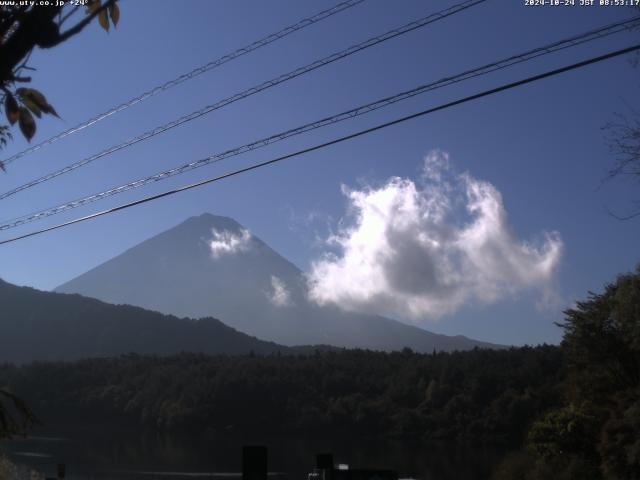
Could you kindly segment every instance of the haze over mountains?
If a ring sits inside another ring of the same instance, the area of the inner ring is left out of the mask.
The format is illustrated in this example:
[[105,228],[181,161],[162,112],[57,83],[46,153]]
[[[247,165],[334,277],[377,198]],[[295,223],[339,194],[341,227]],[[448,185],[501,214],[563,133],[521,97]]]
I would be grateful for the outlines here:
[[0,318],[0,362],[22,363],[40,360],[44,361],[73,360],[91,357],[115,356],[128,353],[169,355],[184,351],[213,354],[247,354],[253,351],[258,354],[280,353],[307,353],[313,349],[307,347],[291,348],[260,340],[239,332],[215,319],[187,320],[130,306],[115,306],[91,298],[40,291],[27,287],[19,287],[0,280],[0,303],[2,311]]
[[213,317],[249,335],[286,345],[326,344],[343,347],[357,347],[384,350],[397,350],[408,347],[421,352],[460,350],[496,346],[462,337],[440,335],[384,317],[346,312],[332,306],[319,306],[308,300],[306,282],[303,272],[234,220],[226,217],[204,214],[189,219],[175,227],[151,238],[57,288],[57,292],[79,294],[115,304],[127,304],[181,317],[199,318]]

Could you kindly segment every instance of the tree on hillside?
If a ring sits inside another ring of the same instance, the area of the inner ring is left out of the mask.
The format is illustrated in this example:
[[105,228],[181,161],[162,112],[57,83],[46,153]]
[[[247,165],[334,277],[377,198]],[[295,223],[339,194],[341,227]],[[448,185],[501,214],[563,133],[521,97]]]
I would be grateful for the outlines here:
[[606,286],[602,294],[590,294],[589,298],[567,311],[565,321],[560,325],[565,331],[562,343],[568,369],[564,405],[549,412],[531,427],[528,438],[529,448],[535,460],[522,478],[529,479],[549,478],[550,473],[554,478],[640,479],[640,266],[632,273],[619,276],[615,282]]
[[[69,3],[57,6],[42,6],[30,5],[26,2],[16,2],[16,5],[0,5],[0,100],[9,125],[0,125],[0,150],[12,137],[10,126],[17,124],[26,139],[31,140],[36,131],[36,122],[34,117],[41,118],[42,114],[57,116],[57,112],[41,91],[24,86],[31,82],[32,77],[24,73],[34,70],[27,64],[34,48],[49,49],[59,45],[82,32],[96,17],[101,27],[108,31],[110,24],[117,25],[120,15],[117,0],[90,0],[86,3],[85,14],[82,19],[78,19],[76,13],[83,7]],[[71,19],[75,20],[75,24],[67,25]],[[0,168],[5,168],[0,161]]]

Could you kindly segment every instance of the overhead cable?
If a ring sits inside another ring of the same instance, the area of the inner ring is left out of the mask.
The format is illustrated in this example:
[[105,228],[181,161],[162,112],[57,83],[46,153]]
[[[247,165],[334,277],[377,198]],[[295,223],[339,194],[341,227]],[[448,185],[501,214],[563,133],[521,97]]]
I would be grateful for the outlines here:
[[640,15],[623,22],[619,22],[582,33],[521,53],[423,85],[316,121],[263,138],[241,146],[194,161],[87,196],[80,198],[43,210],[4,221],[0,226],[0,231],[12,228],[57,214],[162,180],[214,163],[264,147],[288,138],[372,112],[418,95],[499,70],[571,47],[624,31],[640,23]]
[[322,11],[310,17],[301,20],[295,24],[286,27],[279,31],[266,36],[250,44],[209,62],[147,91],[123,103],[93,117],[79,124],[15,154],[1,162],[6,165],[28,154],[93,125],[108,117],[113,115],[167,90],[223,65],[237,58],[270,44],[291,34],[348,9],[365,1],[366,0],[346,0],[328,9]]
[[15,194],[87,165],[99,159],[191,121],[238,101],[293,79],[361,51],[428,25],[479,4],[488,0],[468,0],[397,28],[335,53],[238,93],[176,119],[102,151],[8,191],[0,194],[0,200],[5,199]]
[[212,183],[293,158],[384,129],[417,118],[442,110],[531,83],[626,54],[640,50],[640,43],[625,48],[546,72],[529,77],[469,96],[390,121],[347,135],[288,154],[273,159],[258,163],[211,178],[153,195],[108,209],[45,228],[0,241],[0,245],[9,243],[100,217],[189,190]]

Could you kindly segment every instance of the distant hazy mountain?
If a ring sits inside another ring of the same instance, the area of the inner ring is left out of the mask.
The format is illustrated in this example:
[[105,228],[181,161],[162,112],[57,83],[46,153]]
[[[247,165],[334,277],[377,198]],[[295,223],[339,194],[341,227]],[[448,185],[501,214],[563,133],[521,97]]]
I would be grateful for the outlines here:
[[245,354],[253,351],[260,354],[278,352],[289,353],[311,349],[292,349],[263,341],[239,332],[212,318],[197,320],[182,319],[130,306],[115,306],[93,299],[80,296],[45,292],[26,287],[18,287],[0,280],[0,362],[23,362],[41,360],[70,360],[88,357],[109,356],[131,353],[164,355],[185,351],[215,354]]
[[379,316],[348,313],[333,307],[319,306],[307,300],[305,278],[299,269],[230,218],[205,214],[187,220],[179,225],[147,240],[56,289],[57,292],[77,293],[115,304],[129,304],[165,313],[195,318],[213,316],[245,333],[287,345],[306,344],[328,344],[338,346],[393,350],[407,346],[417,351],[468,349],[478,346],[493,346],[461,336],[454,337],[436,334]]

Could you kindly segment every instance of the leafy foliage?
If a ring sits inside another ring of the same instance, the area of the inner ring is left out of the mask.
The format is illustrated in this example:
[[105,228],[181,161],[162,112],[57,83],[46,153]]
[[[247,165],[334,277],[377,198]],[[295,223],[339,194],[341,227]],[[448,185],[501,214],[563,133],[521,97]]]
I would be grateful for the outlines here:
[[589,298],[566,312],[566,319],[561,325],[565,332],[562,347],[566,357],[567,371],[564,404],[545,415],[534,424],[528,433],[529,463],[526,474],[519,477],[495,477],[500,478],[521,478],[530,480],[548,478],[551,470],[553,478],[582,479],[640,479],[640,267],[633,273],[620,276],[614,283],[607,285],[603,294],[590,294]]
[[[115,0],[90,0],[85,10],[85,18],[63,32],[61,27],[80,8],[67,2],[60,5],[34,5],[27,2],[0,6],[0,88],[3,96],[1,103],[10,126],[17,124],[24,137],[29,141],[36,135],[36,118],[40,119],[43,113],[58,117],[57,112],[40,91],[32,88],[17,88],[17,84],[32,82],[30,77],[21,75],[22,70],[34,70],[27,65],[30,54],[34,48],[51,48],[80,33],[96,16],[101,27],[108,31],[110,25],[117,26],[120,18],[120,10]],[[8,133],[9,126],[3,124],[0,128],[0,147],[6,146],[7,140],[12,138]],[[0,167],[5,168],[0,161]]]
[[186,353],[169,357],[128,355],[117,358],[85,360],[73,363],[38,363],[19,367],[6,365],[0,369],[0,377],[32,405],[45,422],[107,422],[111,425],[136,425],[159,430],[196,432],[207,430],[277,433],[312,433],[337,435],[418,438],[436,442],[481,442],[519,444],[535,416],[559,404],[560,393],[557,387],[562,376],[561,354],[557,346],[504,350],[478,350],[454,353],[420,354],[409,352],[386,353],[358,350],[322,352],[312,355],[280,355],[210,356]]
[[91,14],[98,11],[98,22],[103,29],[108,32],[110,25],[110,20],[115,28],[119,22],[120,14],[118,5],[115,3],[108,5],[108,9],[102,9],[101,0],[92,0],[88,2],[86,9],[86,13]]
[[592,462],[597,459],[597,453],[595,447],[598,430],[597,419],[585,409],[572,404],[549,412],[540,420],[535,423],[528,434],[528,440],[529,448],[538,456],[545,460],[553,460],[557,458],[572,458],[578,456]]
[[23,435],[32,427],[39,423],[39,421],[32,412],[25,402],[21,399],[7,390],[0,389],[0,438],[9,438],[15,435]]
[[[12,135],[10,131],[8,126],[0,125],[0,148],[1,148],[7,145],[8,140],[12,140]],[[5,170],[4,164],[0,160],[0,169]]]

